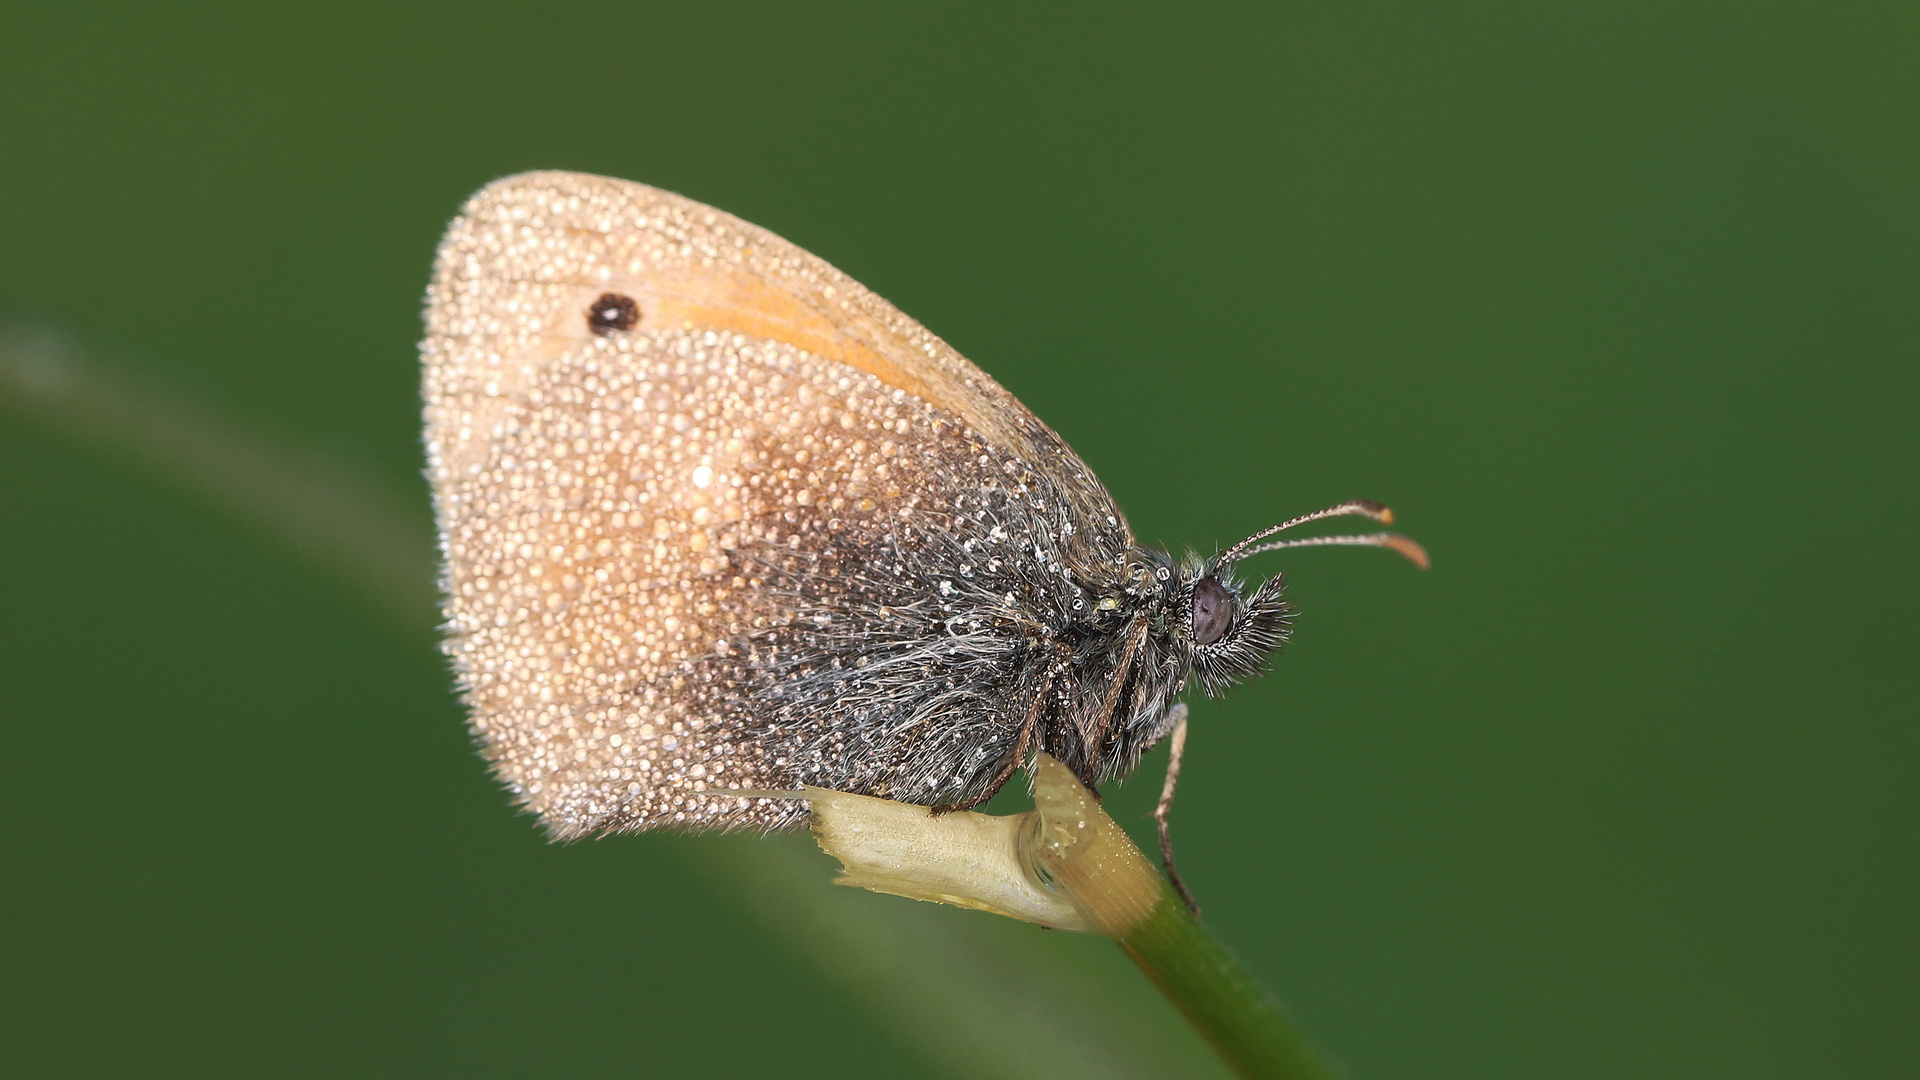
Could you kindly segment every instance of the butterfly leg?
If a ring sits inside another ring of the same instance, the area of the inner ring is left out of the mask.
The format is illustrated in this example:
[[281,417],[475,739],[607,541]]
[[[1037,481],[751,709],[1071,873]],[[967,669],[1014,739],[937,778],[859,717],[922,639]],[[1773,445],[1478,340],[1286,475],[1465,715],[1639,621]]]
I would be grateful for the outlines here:
[[1175,706],[1182,711],[1171,733],[1170,756],[1162,792],[1153,815],[1156,822],[1163,863],[1167,876],[1189,908],[1196,916],[1200,914],[1199,905],[1176,870],[1170,836],[1169,817],[1180,769],[1188,727],[1184,704]]

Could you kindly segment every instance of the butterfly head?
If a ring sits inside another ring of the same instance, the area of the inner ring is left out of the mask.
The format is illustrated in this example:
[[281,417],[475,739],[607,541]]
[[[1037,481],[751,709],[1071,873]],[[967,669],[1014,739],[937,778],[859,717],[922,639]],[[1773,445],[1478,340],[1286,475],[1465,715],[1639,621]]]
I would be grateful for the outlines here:
[[1171,596],[1170,631],[1175,643],[1188,657],[1188,668],[1209,696],[1219,696],[1237,683],[1262,672],[1270,654],[1285,641],[1290,629],[1290,610],[1284,599],[1285,574],[1277,574],[1249,591],[1236,573],[1234,563],[1217,556],[1207,560],[1190,554],[1183,562],[1178,573],[1179,586]]
[[1177,564],[1171,557],[1154,551],[1138,580],[1150,579],[1151,606],[1158,609],[1156,637],[1209,696],[1219,696],[1236,684],[1262,672],[1271,653],[1284,643],[1290,631],[1290,609],[1284,599],[1285,576],[1278,573],[1251,589],[1237,574],[1237,563],[1250,556],[1282,548],[1316,546],[1378,546],[1397,551],[1424,569],[1428,556],[1414,541],[1393,533],[1311,537],[1272,541],[1267,538],[1298,525],[1336,516],[1361,516],[1390,523],[1392,512],[1378,503],[1354,501],[1302,516],[1262,531],[1207,559],[1192,553]]

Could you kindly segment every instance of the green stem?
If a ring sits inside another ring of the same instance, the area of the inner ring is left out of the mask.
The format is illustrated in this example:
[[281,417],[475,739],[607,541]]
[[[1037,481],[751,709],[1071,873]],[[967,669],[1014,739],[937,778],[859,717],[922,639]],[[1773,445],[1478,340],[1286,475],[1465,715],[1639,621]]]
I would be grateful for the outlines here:
[[1088,927],[1116,941],[1238,1074],[1251,1080],[1331,1080],[1333,1073],[1286,1016],[1274,995],[1251,976],[1191,911],[1071,770],[1046,754],[1039,754],[1034,765],[1037,826],[1027,836],[1025,855],[1035,878],[1064,895],[1083,916]]
[[1266,1080],[1330,1080],[1335,1075],[1285,1014],[1277,998],[1242,967],[1237,959],[1190,911],[1170,887],[1162,887],[1162,899],[1147,917],[1116,941],[1141,969],[1241,1076]]

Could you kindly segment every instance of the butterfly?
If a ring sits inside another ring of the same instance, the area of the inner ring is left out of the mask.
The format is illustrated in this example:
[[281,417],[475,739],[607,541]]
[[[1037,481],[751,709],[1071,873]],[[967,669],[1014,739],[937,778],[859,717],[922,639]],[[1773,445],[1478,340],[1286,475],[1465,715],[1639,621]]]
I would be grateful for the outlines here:
[[1289,632],[1281,575],[1251,588],[1235,572],[1242,558],[1283,547],[1341,544],[1390,547],[1425,565],[1419,545],[1392,533],[1268,540],[1297,524],[1345,514],[1392,520],[1384,506],[1357,500],[1285,522],[1211,557],[1176,557],[1136,542],[1112,497],[1061,437],[949,345],[833,267],[767,231],[689,199],[638,183],[568,172],[533,172],[495,181],[469,200],[438,248],[422,346],[427,450],[444,563],[446,642],[480,748],[510,792],[558,839],[655,829],[787,828],[805,822],[807,804],[778,794],[809,785],[954,810],[985,802],[1038,750],[1054,755],[1090,785],[1130,773],[1145,751],[1186,723],[1177,699],[1191,682],[1213,695],[1260,671]]

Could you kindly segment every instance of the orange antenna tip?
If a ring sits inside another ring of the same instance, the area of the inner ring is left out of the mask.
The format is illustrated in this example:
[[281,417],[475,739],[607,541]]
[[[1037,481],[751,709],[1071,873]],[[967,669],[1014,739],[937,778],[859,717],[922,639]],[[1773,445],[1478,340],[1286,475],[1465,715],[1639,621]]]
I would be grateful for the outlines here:
[[1423,570],[1430,569],[1430,559],[1425,549],[1417,542],[1407,537],[1396,534],[1381,534],[1380,546],[1398,552]]

